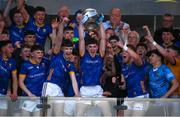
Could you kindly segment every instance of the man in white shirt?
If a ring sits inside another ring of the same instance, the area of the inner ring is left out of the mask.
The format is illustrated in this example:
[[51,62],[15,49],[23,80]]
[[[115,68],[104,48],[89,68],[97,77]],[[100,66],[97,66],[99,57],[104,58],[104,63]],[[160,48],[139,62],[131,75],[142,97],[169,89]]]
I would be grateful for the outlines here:
[[112,8],[109,15],[110,16],[110,20],[107,21],[103,23],[105,30],[109,28],[113,28],[117,36],[118,36],[122,39],[124,38],[124,34],[125,32],[129,32],[130,31],[130,27],[129,24],[125,23],[126,22],[121,21],[121,10],[118,8]]

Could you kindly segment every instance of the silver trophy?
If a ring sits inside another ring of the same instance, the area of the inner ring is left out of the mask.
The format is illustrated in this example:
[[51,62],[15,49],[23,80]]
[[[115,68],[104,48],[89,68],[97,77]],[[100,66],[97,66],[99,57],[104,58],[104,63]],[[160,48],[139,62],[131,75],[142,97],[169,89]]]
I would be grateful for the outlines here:
[[98,13],[95,9],[89,8],[87,9],[85,9],[83,13],[83,17],[81,22],[84,24],[85,28],[87,31],[91,31],[99,28],[99,23],[103,21],[104,17],[103,15]]

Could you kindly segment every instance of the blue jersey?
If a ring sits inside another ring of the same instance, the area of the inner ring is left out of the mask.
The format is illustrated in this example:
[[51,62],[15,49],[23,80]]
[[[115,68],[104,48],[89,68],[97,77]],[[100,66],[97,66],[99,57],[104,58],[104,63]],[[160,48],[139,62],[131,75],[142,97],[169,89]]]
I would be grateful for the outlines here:
[[[37,96],[41,96],[41,95],[43,84],[45,81],[47,77],[47,68],[48,66],[43,61],[39,64],[34,64],[29,61],[27,61],[23,63],[21,67],[20,73],[18,74],[25,75],[26,75],[25,80],[25,84],[28,90],[30,90],[31,93]],[[23,93],[23,95],[28,95],[24,93]]]
[[34,19],[33,18],[29,18],[29,20],[26,26],[25,30],[31,30],[35,31],[36,37],[36,43],[43,46],[44,47],[46,40],[46,39],[51,32],[52,34],[52,27],[50,25],[46,24],[43,25],[45,26],[40,27],[36,25]]
[[68,86],[67,88],[67,86],[69,78],[69,72],[73,72],[71,71],[75,72],[75,68],[73,64],[70,62],[65,60],[64,55],[63,57],[63,53],[60,53],[60,54],[54,57],[51,62],[50,67],[49,69],[51,70],[52,69],[54,70],[50,80],[47,81],[55,84],[56,84],[61,88],[63,92],[67,91]]
[[82,85],[86,86],[90,86],[99,85],[100,83],[100,78],[103,72],[103,59],[98,53],[95,57],[91,57],[89,53],[85,53],[85,55],[81,58],[80,63],[80,70],[82,73],[81,72],[82,76]]
[[174,79],[175,79],[175,77],[171,71],[166,65],[162,64],[162,65],[155,69],[154,70],[152,66],[148,73],[149,78],[148,82],[149,80],[149,87],[150,93],[152,98],[159,98],[164,95],[165,95],[168,90],[169,90],[170,86],[170,82]]
[[7,92],[9,81],[9,80],[11,77],[11,75],[12,71],[16,70],[16,65],[15,61],[11,58],[8,60],[7,61],[3,60],[3,59],[0,55],[0,94],[4,94],[4,96]]
[[16,25],[12,24],[9,29],[10,38],[11,42],[12,40],[13,46],[17,41],[24,42],[24,31],[25,31],[24,27],[17,27]]
[[141,85],[141,81],[143,81],[145,77],[145,72],[146,74],[144,66],[138,66],[134,63],[130,64],[122,64],[122,73],[124,76],[126,81],[126,85],[127,89],[128,97],[134,97],[138,96],[143,95],[143,91]]

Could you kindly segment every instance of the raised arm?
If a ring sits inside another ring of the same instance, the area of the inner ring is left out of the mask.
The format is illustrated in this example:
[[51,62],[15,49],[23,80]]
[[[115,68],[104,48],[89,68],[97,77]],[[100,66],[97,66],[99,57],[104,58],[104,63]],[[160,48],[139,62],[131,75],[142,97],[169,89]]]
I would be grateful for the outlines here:
[[85,46],[84,33],[84,28],[82,24],[83,23],[80,23],[78,28],[79,32],[79,52],[81,57],[84,56],[85,52]]
[[143,26],[143,27],[146,31],[148,35],[147,37],[146,35],[146,39],[151,43],[152,43],[153,46],[167,59],[171,64],[175,64],[175,58],[168,53],[164,48],[154,41],[153,37],[152,36],[148,27],[147,26]]
[[64,24],[63,20],[60,24],[57,20],[56,18],[56,22],[55,20],[54,25],[57,25],[58,29],[57,36],[56,33],[56,26],[53,30],[55,31],[54,34],[55,32],[53,39],[52,37],[53,51],[54,54],[58,54],[60,51],[63,38],[63,32]]
[[120,41],[116,44],[125,51],[129,53],[132,58],[133,58],[136,65],[141,66],[143,63],[141,58],[137,53],[132,50],[133,49],[128,48],[126,44],[123,45],[121,41]]
[[28,22],[30,16],[24,6],[24,0],[17,0],[18,2],[17,3],[17,7],[20,11],[22,13],[23,17],[25,20],[25,22]]
[[106,43],[106,37],[105,30],[102,23],[100,23],[100,36],[101,40],[100,38],[99,52],[102,58],[103,56],[104,58],[105,53]]
[[12,5],[13,0],[8,0],[8,2],[5,9],[3,13],[3,17],[6,18],[8,15],[8,13],[10,9],[11,3]]

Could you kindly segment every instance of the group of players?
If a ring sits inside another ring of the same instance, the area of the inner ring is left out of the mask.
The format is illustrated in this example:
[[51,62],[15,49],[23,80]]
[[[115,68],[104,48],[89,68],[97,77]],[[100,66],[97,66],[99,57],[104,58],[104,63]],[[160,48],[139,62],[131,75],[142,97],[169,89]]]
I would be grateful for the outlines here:
[[[118,8],[114,8],[110,10],[110,19],[99,24],[99,29],[95,29],[91,31],[87,31],[81,22],[83,15],[83,10],[78,10],[75,15],[75,19],[69,20],[69,8],[66,6],[61,7],[58,13],[58,16],[51,21],[51,25],[45,22],[46,20],[46,15],[45,8],[39,7],[33,8],[25,4],[24,0],[17,0],[17,5],[14,9],[10,10],[9,21],[7,13],[9,8],[13,0],[9,0],[5,12],[0,14],[0,96],[9,95],[12,99],[16,99],[18,95],[21,96],[37,97],[41,96],[90,97],[104,97],[102,96],[113,97],[146,98],[146,97],[155,98],[179,97],[180,95],[179,81],[180,75],[180,62],[179,49],[180,45],[179,36],[179,30],[172,27],[173,17],[170,13],[163,16],[163,27],[159,30],[155,32],[155,36],[153,37],[147,26],[142,27],[146,31],[146,35],[140,39],[139,34],[135,31],[131,31],[129,25],[121,20],[121,10]],[[47,37],[51,39],[51,48],[45,53],[44,48]]]

